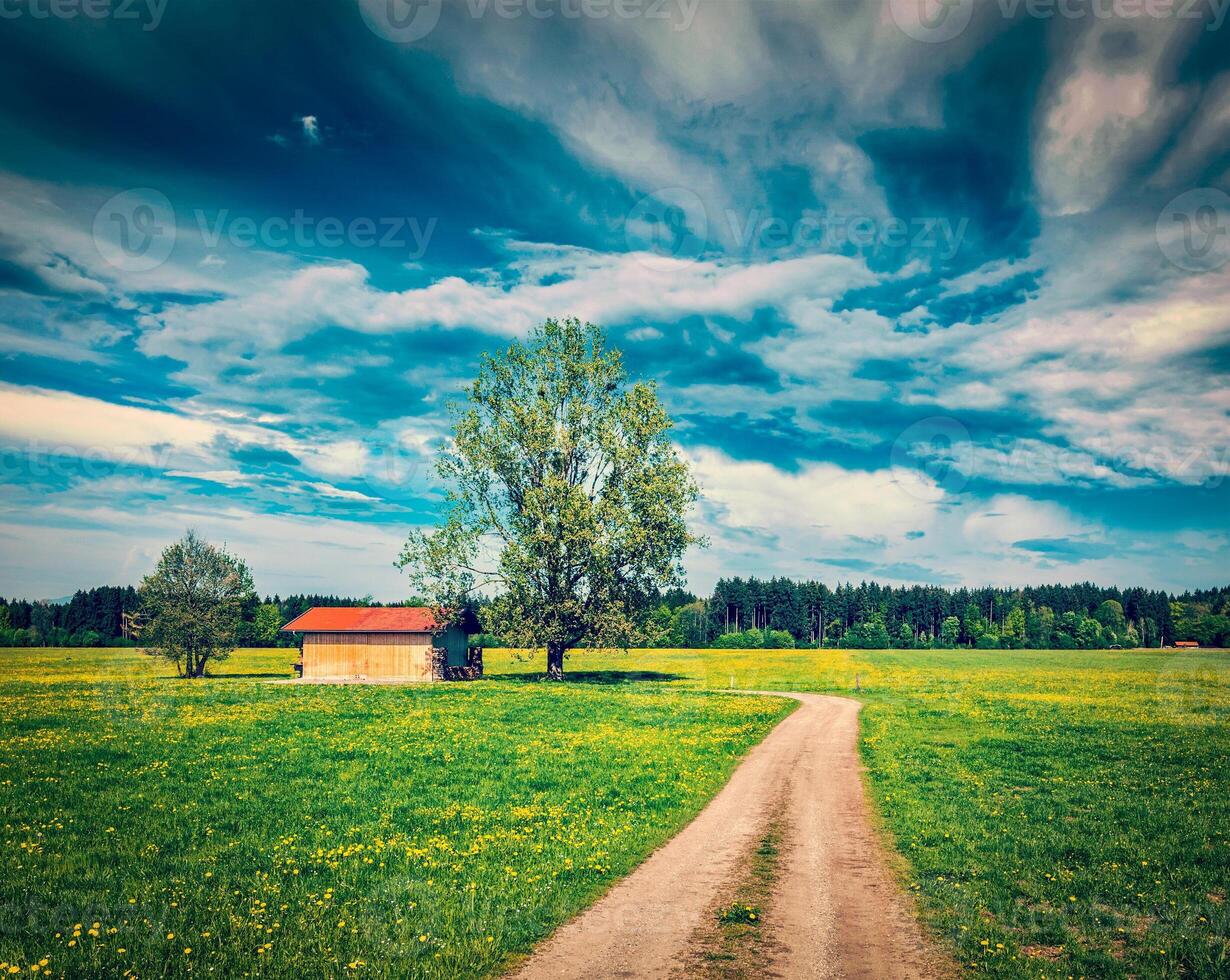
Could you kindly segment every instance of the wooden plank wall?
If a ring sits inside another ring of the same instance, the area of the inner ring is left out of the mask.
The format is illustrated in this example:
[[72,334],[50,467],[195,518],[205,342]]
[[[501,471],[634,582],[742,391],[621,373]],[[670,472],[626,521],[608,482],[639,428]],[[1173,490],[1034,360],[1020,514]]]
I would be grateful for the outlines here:
[[303,645],[303,678],[308,679],[393,679],[417,682],[431,682],[431,635],[424,633],[305,633]]
[[468,634],[456,626],[450,626],[444,633],[436,638],[436,645],[447,651],[447,663],[451,666],[461,666],[465,664],[468,648]]

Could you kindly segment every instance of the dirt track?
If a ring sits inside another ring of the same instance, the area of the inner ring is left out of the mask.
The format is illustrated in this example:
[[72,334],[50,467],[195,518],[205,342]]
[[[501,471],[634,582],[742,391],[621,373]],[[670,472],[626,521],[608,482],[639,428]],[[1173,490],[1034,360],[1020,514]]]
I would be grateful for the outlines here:
[[520,980],[544,978],[626,978],[687,976],[695,960],[693,944],[772,819],[786,828],[779,873],[764,920],[772,953],[763,974],[784,977],[917,978],[945,976],[951,972],[948,961],[929,947],[885,863],[886,857],[870,825],[856,748],[858,703],[847,699],[806,694],[780,694],[802,702],[739,766],[728,783],[697,818],[588,910],[559,929],[512,975]]

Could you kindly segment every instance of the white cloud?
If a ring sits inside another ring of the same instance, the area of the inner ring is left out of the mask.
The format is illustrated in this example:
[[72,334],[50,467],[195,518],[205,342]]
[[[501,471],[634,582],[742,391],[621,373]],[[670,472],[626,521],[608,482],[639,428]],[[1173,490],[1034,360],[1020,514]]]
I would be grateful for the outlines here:
[[171,259],[151,270],[135,272],[109,264],[101,254],[91,232],[96,212],[116,191],[108,188],[67,187],[29,179],[0,171],[0,226],[4,231],[4,239],[17,243],[16,251],[6,257],[43,282],[50,291],[91,299],[106,299],[120,306],[135,306],[128,294],[144,291],[191,292],[223,295],[229,291],[228,281],[206,276],[196,262],[185,259],[193,250],[191,239],[180,227]]
[[[299,439],[263,425],[195,414],[112,403],[60,391],[0,384],[0,438],[9,445],[35,454],[70,455],[89,460],[105,460],[168,471],[168,475],[192,477],[237,486],[237,478],[248,479],[227,466],[230,449],[243,447],[276,450],[293,455],[309,472],[355,480],[369,475],[371,447],[356,439]],[[352,492],[312,483],[312,489],[330,496],[361,499]]]
[[[836,296],[849,287],[876,281],[861,260],[825,254],[760,263],[689,261],[645,253],[600,253],[578,248],[509,242],[511,286],[481,278],[471,281],[451,276],[419,288],[390,293],[370,286],[365,268],[352,263],[309,266],[275,282],[266,282],[244,294],[210,303],[175,306],[144,319],[138,345],[147,356],[167,356],[189,364],[180,376],[208,389],[226,366],[260,363],[277,368],[287,357],[270,360],[287,344],[331,325],[374,334],[406,332],[438,325],[449,329],[467,327],[502,336],[521,335],[547,317],[573,315],[605,325],[637,318],[673,321],[692,314],[740,316],[793,299]],[[357,352],[349,357],[295,361],[296,374],[334,370],[365,355]]]
[[314,115],[303,115],[299,120],[302,126],[303,135],[308,142],[315,145],[321,143],[321,136],[317,117]]
[[[924,475],[887,469],[867,472],[845,470],[830,464],[809,464],[792,473],[763,462],[740,461],[707,447],[688,453],[705,494],[695,530],[711,537],[711,549],[689,553],[687,564],[692,588],[707,591],[718,577],[751,568],[760,576],[783,575],[833,580],[868,579],[906,584],[925,581],[1016,586],[1046,581],[1141,581],[1143,554],[1164,555],[1163,534],[1141,548],[1138,534],[1113,537],[1103,525],[1079,518],[1059,505],[1005,492],[985,499],[957,488],[948,492]],[[1023,539],[1050,539],[1100,545],[1108,556],[1057,563],[1048,555],[1013,547]],[[1148,569],[1157,581],[1174,581],[1167,569]],[[1205,560],[1194,573],[1208,574]]]
[[[1035,151],[1035,176],[1049,211],[1062,215],[1092,210],[1111,197],[1136,163],[1160,149],[1175,119],[1192,103],[1194,92],[1178,87],[1167,89],[1160,85],[1162,59],[1172,34],[1181,25],[1178,17],[1146,22],[1143,17],[1132,27],[1117,19],[1096,22],[1083,38],[1075,59],[1058,62],[1052,82],[1055,87]],[[1111,34],[1128,31],[1139,51],[1125,61],[1106,59],[1103,44]]]
[[198,480],[235,488],[254,485],[257,477],[232,469],[230,470],[201,470],[197,471],[175,470],[166,470],[165,475],[170,478],[176,478]]
[[715,507],[722,527],[761,531],[793,538],[796,531],[814,539],[805,529],[824,526],[827,535],[840,534],[866,536],[897,533],[929,527],[935,517],[935,504],[943,495],[929,478],[915,471],[882,470],[863,472],[823,463],[803,464],[797,473],[790,473],[764,462],[735,460],[715,448],[698,448],[687,453],[708,505]]
[[307,487],[322,496],[340,499],[356,501],[377,502],[378,498],[356,491],[336,487],[330,484],[319,482],[307,483]]
[[29,354],[42,357],[54,358],[69,363],[83,363],[104,364],[112,360],[108,355],[91,349],[78,342],[74,342],[55,336],[42,335],[0,324],[0,353],[19,354]]

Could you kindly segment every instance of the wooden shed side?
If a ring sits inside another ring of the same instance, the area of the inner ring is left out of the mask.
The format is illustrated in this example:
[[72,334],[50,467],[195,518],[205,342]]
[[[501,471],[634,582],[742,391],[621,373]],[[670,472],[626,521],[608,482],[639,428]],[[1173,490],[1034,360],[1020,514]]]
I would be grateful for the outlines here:
[[428,682],[432,680],[431,651],[434,637],[429,633],[409,633],[359,632],[336,633],[310,632],[303,636],[303,679],[372,679]]
[[451,625],[442,633],[435,637],[434,645],[445,649],[447,653],[447,664],[454,667],[465,665],[469,638],[467,633],[456,625]]

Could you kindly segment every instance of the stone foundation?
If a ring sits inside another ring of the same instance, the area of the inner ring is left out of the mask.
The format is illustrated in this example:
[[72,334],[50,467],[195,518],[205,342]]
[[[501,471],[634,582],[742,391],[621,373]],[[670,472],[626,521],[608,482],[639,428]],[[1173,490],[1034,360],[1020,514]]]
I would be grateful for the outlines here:
[[466,664],[459,666],[448,666],[447,661],[447,651],[441,648],[432,648],[432,681],[455,681],[480,679],[483,675],[483,649],[479,647],[469,647],[467,651]]

